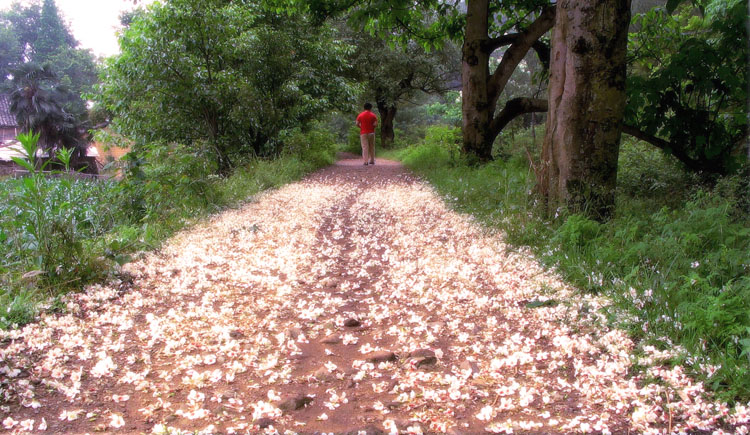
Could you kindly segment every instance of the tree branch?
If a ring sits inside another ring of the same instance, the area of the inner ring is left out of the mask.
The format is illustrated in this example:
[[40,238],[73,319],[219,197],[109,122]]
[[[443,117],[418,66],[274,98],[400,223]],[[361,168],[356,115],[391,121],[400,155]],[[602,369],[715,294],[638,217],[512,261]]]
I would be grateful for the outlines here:
[[537,19],[527,28],[516,35],[515,40],[505,52],[499,65],[496,70],[489,79],[488,94],[490,98],[490,103],[493,108],[496,103],[498,98],[511,76],[513,72],[529,50],[543,35],[553,27],[555,14],[555,5],[550,5],[545,8]]
[[532,47],[535,51],[540,61],[546,70],[549,70],[550,62],[550,53],[551,51],[550,46],[540,40],[536,40],[532,45]]
[[485,53],[490,54],[499,48],[506,45],[510,45],[516,42],[521,35],[520,33],[514,33],[512,34],[508,34],[495,38],[491,38],[482,42],[480,45],[481,48]]
[[675,157],[692,170],[697,172],[704,171],[715,173],[723,173],[723,170],[717,165],[707,162],[703,162],[692,158],[680,147],[666,140],[647,133],[633,126],[623,124],[622,131],[624,133],[651,144],[667,152]]
[[496,135],[511,121],[522,114],[534,112],[544,112],[548,111],[548,104],[547,100],[532,98],[526,98],[520,97],[509,100],[503,109],[492,121],[490,125],[491,132]]

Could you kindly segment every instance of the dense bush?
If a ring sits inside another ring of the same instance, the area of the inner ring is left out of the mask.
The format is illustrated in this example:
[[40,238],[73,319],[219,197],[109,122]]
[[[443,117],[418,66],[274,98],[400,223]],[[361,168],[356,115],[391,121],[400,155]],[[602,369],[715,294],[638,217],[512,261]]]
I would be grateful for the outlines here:
[[427,170],[440,168],[446,166],[455,166],[460,159],[460,152],[461,130],[458,128],[443,126],[435,126],[427,129],[424,140],[421,146],[410,148],[401,153],[401,160],[408,166],[417,169]]
[[747,176],[725,177],[713,188],[691,183],[694,177],[683,172],[659,151],[652,152],[638,143],[625,142],[621,153],[619,178],[620,182],[616,217],[603,225],[579,215],[561,215],[549,220],[538,209],[534,192],[534,174],[520,148],[504,161],[498,160],[483,166],[469,167],[451,156],[456,142],[444,129],[430,129],[423,143],[400,152],[399,157],[405,164],[430,181],[453,207],[460,211],[470,213],[489,225],[502,228],[511,244],[530,246],[542,260],[583,291],[607,294],[614,304],[606,309],[609,319],[646,343],[669,347],[680,345],[688,351],[684,357],[695,372],[728,400],[750,398],[750,226],[745,210],[747,199]]
[[282,136],[284,143],[284,149],[287,154],[299,157],[301,160],[318,167],[332,164],[335,156],[335,139],[333,134],[319,126],[316,126],[308,131],[304,132],[299,129],[295,129]]
[[[111,200],[116,194],[112,183],[68,178],[41,178],[7,179],[0,182],[1,199],[0,205],[0,284],[4,290],[0,292],[0,309],[4,309],[0,321],[0,328],[6,323],[22,323],[29,320],[33,313],[29,292],[43,296],[53,294],[57,289],[79,285],[84,281],[100,276],[100,265],[97,256],[92,255],[93,239],[102,235],[111,228],[115,216]],[[44,201],[28,197],[33,189]]]

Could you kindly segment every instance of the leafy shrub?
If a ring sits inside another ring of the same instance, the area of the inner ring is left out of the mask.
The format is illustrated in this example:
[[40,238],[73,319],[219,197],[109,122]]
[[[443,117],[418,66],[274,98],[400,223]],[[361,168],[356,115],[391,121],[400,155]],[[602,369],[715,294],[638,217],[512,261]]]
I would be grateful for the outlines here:
[[583,247],[598,237],[601,231],[601,224],[595,221],[591,220],[580,214],[574,214],[567,217],[564,223],[557,230],[555,240],[562,244],[574,247]]
[[298,129],[291,132],[287,132],[287,138],[283,139],[285,143],[285,149],[287,153],[298,157],[303,161],[308,162],[316,167],[320,167],[332,164],[335,158],[335,141],[332,133],[316,125],[309,131],[303,132]]
[[461,105],[461,97],[458,91],[450,91],[443,97],[443,101],[438,101],[426,106],[426,110],[429,115],[440,118],[443,123],[456,126],[460,125],[462,120]]
[[192,209],[199,209],[209,205],[211,185],[219,178],[214,175],[216,165],[206,143],[197,142],[190,146],[181,144],[149,144],[127,154],[124,159],[124,176],[119,185],[120,190],[121,208],[125,214],[124,219],[129,222],[138,222],[156,219]]
[[652,146],[625,137],[621,144],[618,168],[617,189],[623,195],[633,198],[650,198],[675,199],[670,204],[676,205],[685,200],[693,185],[699,183],[699,177],[695,174],[687,173],[675,159]]
[[[342,147],[341,151],[348,152],[356,154],[361,154],[362,150],[361,145],[360,135],[360,131],[359,127],[353,126],[348,129],[346,144]],[[376,135],[377,137],[377,130]]]
[[425,137],[422,143],[418,146],[412,148],[408,148],[399,154],[399,158],[408,166],[413,167],[417,166],[422,169],[434,169],[446,166],[454,166],[458,164],[460,159],[460,148],[461,132],[459,128],[444,126],[433,126],[426,129]]
[[[29,171],[29,175],[21,179],[7,181],[8,201],[4,205],[0,222],[0,233],[5,249],[3,270],[14,269],[28,273],[47,283],[55,282],[69,284],[80,279],[87,279],[96,275],[98,266],[96,258],[90,250],[90,239],[108,230],[111,224],[111,216],[106,206],[100,207],[99,196],[109,197],[111,185],[76,179],[62,172],[51,171],[60,178],[49,178],[43,172],[51,160],[39,164],[28,158],[13,158],[20,165]],[[19,139],[27,156],[36,156],[38,135],[22,134]],[[57,156],[63,158],[66,168],[71,155],[64,153]]]
[[736,174],[719,179],[716,185],[715,192],[728,201],[731,205],[731,211],[732,217],[739,221],[750,219],[750,162],[740,171]]

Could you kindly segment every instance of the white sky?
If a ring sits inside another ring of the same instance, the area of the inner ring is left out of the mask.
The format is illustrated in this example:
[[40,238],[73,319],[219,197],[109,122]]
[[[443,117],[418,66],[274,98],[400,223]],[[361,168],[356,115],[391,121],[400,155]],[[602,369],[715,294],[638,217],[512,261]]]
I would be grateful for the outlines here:
[[[135,8],[134,0],[54,0],[64,19],[67,22],[74,36],[79,42],[81,48],[91,49],[96,56],[108,56],[118,53],[119,49],[115,32],[119,29],[120,25],[118,18],[121,12]],[[0,0],[0,10],[6,10],[14,3],[28,4],[31,0]],[[138,5],[145,5],[154,0],[139,0]]]

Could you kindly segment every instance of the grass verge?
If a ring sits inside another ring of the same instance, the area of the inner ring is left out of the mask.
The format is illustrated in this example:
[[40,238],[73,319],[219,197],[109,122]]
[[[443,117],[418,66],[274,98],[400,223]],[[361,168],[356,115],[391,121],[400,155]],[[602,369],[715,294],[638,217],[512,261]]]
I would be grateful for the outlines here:
[[[701,186],[694,177],[683,172],[661,153],[634,142],[624,141],[619,168],[619,190],[616,217],[603,225],[576,214],[546,218],[540,212],[534,190],[535,180],[523,152],[509,144],[503,151],[508,158],[477,167],[468,167],[459,155],[460,132],[456,129],[436,127],[428,130],[424,142],[397,152],[397,156],[405,165],[430,182],[454,209],[473,216],[486,225],[504,230],[509,244],[530,247],[544,264],[555,269],[581,291],[606,294],[613,302],[605,312],[611,324],[626,329],[639,344],[684,350],[674,363],[685,364],[724,400],[750,400],[750,222],[747,217],[747,178],[737,176],[724,178],[714,187]],[[521,136],[519,142],[529,139]]]

